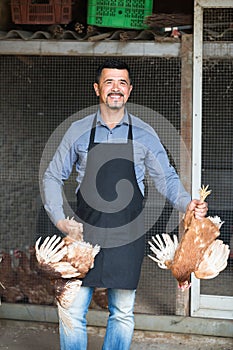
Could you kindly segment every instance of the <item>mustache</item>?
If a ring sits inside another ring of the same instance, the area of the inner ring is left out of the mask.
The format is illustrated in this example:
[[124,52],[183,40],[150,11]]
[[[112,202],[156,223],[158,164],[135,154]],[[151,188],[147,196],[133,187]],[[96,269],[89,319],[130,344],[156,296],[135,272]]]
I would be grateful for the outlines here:
[[124,96],[124,94],[120,92],[109,92],[107,95],[107,97],[113,94],[113,95],[117,95]]

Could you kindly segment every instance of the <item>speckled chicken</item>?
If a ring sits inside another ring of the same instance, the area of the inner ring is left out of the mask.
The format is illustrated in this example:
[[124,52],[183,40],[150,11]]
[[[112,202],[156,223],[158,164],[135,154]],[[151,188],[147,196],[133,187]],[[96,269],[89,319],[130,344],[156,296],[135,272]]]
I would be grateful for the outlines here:
[[70,320],[66,311],[70,306],[79,290],[82,282],[79,278],[84,278],[90,269],[94,267],[94,260],[100,249],[98,245],[93,246],[89,243],[83,241],[82,230],[83,228],[81,224],[72,219],[66,218],[71,221],[72,229],[68,236],[62,238],[55,235],[51,237],[47,237],[41,245],[40,244],[41,238],[38,239],[35,246],[37,259],[41,270],[46,274],[48,278],[54,281],[55,289],[55,294],[60,318],[66,327],[72,328],[71,320]]
[[[178,280],[178,286],[183,291],[190,287],[190,276],[192,271],[198,279],[210,279],[216,277],[227,265],[227,261],[230,251],[228,245],[224,244],[222,240],[216,239],[220,234],[220,228],[223,223],[218,216],[212,217],[206,217],[200,220],[196,219],[193,211],[187,210],[183,221],[184,229],[184,233],[179,244],[176,234],[173,236],[173,240],[168,234],[162,234],[162,239],[159,234],[152,238],[153,242],[148,242],[152,251],[156,256],[147,255],[157,263],[160,268],[166,269],[170,269],[173,275]],[[199,192],[201,202],[204,202],[206,197],[212,192],[208,190],[208,186],[202,186]]]

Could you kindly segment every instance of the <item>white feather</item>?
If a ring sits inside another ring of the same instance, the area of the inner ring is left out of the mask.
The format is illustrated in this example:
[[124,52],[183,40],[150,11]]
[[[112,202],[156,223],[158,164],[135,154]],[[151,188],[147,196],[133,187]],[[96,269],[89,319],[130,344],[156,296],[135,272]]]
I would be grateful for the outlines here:
[[99,245],[95,245],[94,248],[89,242],[81,241],[74,241],[70,247],[72,249],[73,249],[72,246],[74,246],[86,249],[90,249],[92,253],[93,258],[98,254],[100,250],[100,246]]
[[80,276],[80,274],[75,267],[72,266],[69,262],[65,262],[61,261],[62,262],[57,262],[50,265],[54,268],[54,270],[62,275],[61,276],[61,277],[66,279],[73,278]]
[[61,241],[61,237],[54,236],[50,237],[48,236],[41,245],[42,246],[38,247],[41,240],[41,237],[37,240],[35,245],[37,261],[41,264],[50,265],[56,272],[60,273],[62,278],[71,278],[78,277],[80,274],[75,267],[72,266],[69,262],[61,261],[67,253],[67,246],[64,246],[64,241]]
[[78,293],[80,289],[82,282],[83,281],[77,280],[72,280],[74,281],[69,281],[65,284],[63,293],[62,294],[57,302],[58,310],[58,314],[60,319],[63,324],[66,334],[68,329],[72,330],[73,328],[72,319],[69,313],[69,309]]
[[38,247],[41,240],[41,236],[36,242],[35,247],[36,251],[36,255],[38,262],[43,263],[41,262],[48,263],[54,263],[59,261],[65,256],[67,252],[67,248],[66,245],[64,248],[64,243],[65,242],[61,241],[61,237],[58,237],[55,235],[51,237],[48,236],[41,245],[42,246]]
[[62,323],[66,334],[68,334],[68,329],[72,330],[73,328],[72,320],[71,318],[68,310],[61,306],[59,302],[57,302],[58,312],[58,314],[59,318]]
[[205,252],[202,260],[198,267],[198,268],[195,272],[196,277],[199,278],[206,279],[210,279],[216,277],[221,271],[225,269],[227,265],[227,261],[230,253],[230,250],[228,245],[224,244],[222,240],[215,240],[207,249]]
[[218,229],[220,229],[224,222],[225,221],[221,221],[221,218],[218,216],[213,216],[215,217],[208,216],[207,218],[213,223],[215,224]]
[[153,261],[157,262],[159,267],[164,269],[168,269],[165,263],[166,261],[173,260],[175,253],[176,250],[178,246],[178,240],[176,235],[173,235],[173,241],[169,234],[162,234],[163,241],[160,236],[157,233],[156,238],[154,236],[152,237],[153,243],[149,241],[150,248],[155,255],[157,257],[154,257],[150,255],[148,255]]
[[82,284],[82,281],[77,279],[78,280],[71,280],[65,283],[64,290],[61,297],[60,296],[59,301],[60,305],[66,309],[70,309],[69,308],[72,304]]

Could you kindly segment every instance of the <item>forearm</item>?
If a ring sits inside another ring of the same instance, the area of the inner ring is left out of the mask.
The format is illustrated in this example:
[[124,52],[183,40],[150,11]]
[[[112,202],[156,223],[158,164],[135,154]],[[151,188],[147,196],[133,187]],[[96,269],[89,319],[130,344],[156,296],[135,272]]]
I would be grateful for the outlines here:
[[63,207],[63,186],[64,182],[68,179],[72,170],[73,164],[76,157],[73,147],[69,147],[68,139],[64,138],[58,148],[47,169],[44,174],[43,179],[43,194],[44,206],[52,222],[56,225],[59,220],[65,219],[65,215]]
[[43,183],[44,207],[55,226],[57,226],[58,221],[61,220],[65,219],[65,214],[63,208],[62,186],[63,185],[54,180],[45,176],[43,180]]
[[190,195],[184,188],[178,176],[171,182],[170,186],[168,183],[167,188],[168,186],[168,192],[167,197],[170,201],[174,208],[175,208],[179,211],[185,213],[186,210],[191,200],[191,196]]
[[149,174],[150,174],[153,180],[155,186],[159,193],[169,200],[173,207],[179,211],[185,213],[187,206],[191,201],[191,197],[189,193],[185,190],[174,168],[170,166],[162,167],[157,164],[156,168],[150,170]]
[[162,194],[166,198],[169,200],[173,207],[182,212],[186,211],[187,206],[191,200],[190,194],[185,190],[175,169],[170,163],[165,150],[161,144],[158,141],[154,143],[154,148],[150,151],[147,152],[146,162],[146,166],[158,192]]

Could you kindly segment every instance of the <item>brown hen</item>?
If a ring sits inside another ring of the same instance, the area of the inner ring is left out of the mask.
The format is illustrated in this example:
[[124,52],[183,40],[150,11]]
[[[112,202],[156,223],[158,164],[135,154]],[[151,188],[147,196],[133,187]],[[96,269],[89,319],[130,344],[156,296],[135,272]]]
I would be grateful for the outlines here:
[[2,252],[0,254],[0,300],[1,302],[1,298],[4,302],[10,302],[15,303],[24,300],[24,296],[19,286],[16,281],[16,272],[13,266],[12,262],[12,258],[10,253]]
[[18,259],[18,265],[16,269],[17,277],[17,282],[21,292],[23,293],[25,299],[31,304],[37,304],[50,305],[54,303],[55,296],[54,294],[53,287],[50,282],[42,276],[37,273],[34,269],[31,269],[30,260],[25,252],[17,249],[14,252],[15,257]]
[[[51,237],[47,237],[41,245],[40,244],[41,238],[38,239],[35,246],[36,251],[36,255],[41,271],[46,274],[48,279],[54,281],[55,289],[55,295],[57,303],[59,316],[65,327],[72,328],[72,324],[66,311],[71,305],[80,288],[82,282],[79,278],[84,278],[90,269],[94,267],[94,262],[95,256],[99,253],[100,247],[97,245],[93,246],[89,243],[83,241],[82,236],[82,225],[73,219],[71,219],[72,232],[70,233],[72,237],[68,236],[62,238],[55,235]],[[76,237],[80,240],[77,240],[73,237]]]
[[107,288],[95,288],[93,292],[93,293],[92,299],[90,307],[95,309],[96,308],[104,309],[108,309],[108,292]]
[[[215,239],[220,235],[220,228],[223,223],[218,216],[212,217],[207,217],[200,220],[196,219],[193,211],[187,210],[183,221],[184,227],[184,233],[179,244],[178,241],[177,236],[173,235],[173,241],[169,234],[162,234],[162,240],[159,234],[152,238],[153,242],[148,242],[152,251],[155,255],[155,257],[148,255],[151,259],[157,263],[160,268],[166,269],[170,269],[174,277],[177,279],[179,288],[183,290],[190,288],[190,276],[193,272],[198,279],[210,279],[216,277],[227,265],[227,261],[230,251],[228,245],[224,244],[222,240]],[[205,199],[212,191],[208,191],[208,186],[200,189],[200,199],[203,203]]]

